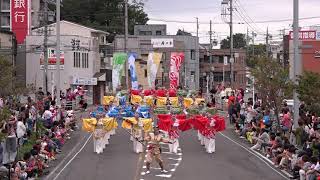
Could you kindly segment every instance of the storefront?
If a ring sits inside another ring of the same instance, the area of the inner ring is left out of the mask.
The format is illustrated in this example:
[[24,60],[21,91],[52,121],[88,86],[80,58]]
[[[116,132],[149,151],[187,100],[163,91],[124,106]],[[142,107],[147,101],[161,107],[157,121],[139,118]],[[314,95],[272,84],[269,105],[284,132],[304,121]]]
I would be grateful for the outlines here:
[[82,86],[85,93],[84,94],[84,98],[86,102],[90,105],[94,104],[94,87],[97,86],[98,83],[97,78],[90,78],[78,77],[74,76],[72,82],[71,81],[71,86],[72,90],[77,89],[78,86]]

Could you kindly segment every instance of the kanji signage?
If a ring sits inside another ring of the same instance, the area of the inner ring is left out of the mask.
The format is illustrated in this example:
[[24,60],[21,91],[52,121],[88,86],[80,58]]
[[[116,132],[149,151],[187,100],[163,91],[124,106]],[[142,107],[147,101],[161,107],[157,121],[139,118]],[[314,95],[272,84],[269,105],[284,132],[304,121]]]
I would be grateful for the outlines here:
[[14,33],[15,33],[18,45],[24,43],[24,41],[29,32],[30,22],[30,0],[11,0],[11,28]]
[[[316,40],[316,31],[299,31],[299,40]],[[290,40],[293,40],[293,31],[290,31]]]
[[173,39],[151,39],[151,43],[154,48],[172,48],[174,44],[173,41]]

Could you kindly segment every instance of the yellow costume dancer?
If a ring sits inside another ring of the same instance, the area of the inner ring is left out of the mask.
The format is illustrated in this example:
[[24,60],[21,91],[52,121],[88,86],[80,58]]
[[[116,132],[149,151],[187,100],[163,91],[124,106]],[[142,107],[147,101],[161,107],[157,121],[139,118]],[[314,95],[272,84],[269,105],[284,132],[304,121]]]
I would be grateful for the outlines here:
[[99,119],[93,134],[94,138],[94,152],[96,152],[98,154],[102,153],[104,148],[104,141],[105,131],[103,129],[103,122],[100,120]]

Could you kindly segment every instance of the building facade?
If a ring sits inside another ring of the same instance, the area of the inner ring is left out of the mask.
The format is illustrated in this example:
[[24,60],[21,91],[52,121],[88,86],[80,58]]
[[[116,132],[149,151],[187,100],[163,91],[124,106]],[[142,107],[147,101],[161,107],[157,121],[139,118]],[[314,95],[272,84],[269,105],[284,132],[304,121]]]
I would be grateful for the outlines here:
[[[301,30],[299,33],[299,39],[300,45],[299,52],[301,56],[301,73],[305,71],[315,72],[320,74],[320,28],[318,27],[313,27],[313,28],[306,30]],[[289,37],[289,59],[290,77],[293,78],[294,76],[293,71],[294,63],[293,65],[294,59],[294,49],[293,38],[293,34],[294,33],[290,32]]]
[[[105,91],[106,73],[100,73],[101,59],[100,51],[99,47],[100,47],[101,38],[107,36],[106,32],[101,31],[89,28],[73,23],[65,21],[61,21],[61,41],[60,48],[61,46],[60,87],[64,93],[66,89],[71,88],[73,89],[80,85],[85,86],[87,98],[89,104],[100,103]],[[39,35],[39,29],[35,29],[26,39],[26,47],[27,51],[26,58],[26,82],[28,86],[32,85],[36,87],[43,87],[45,83],[44,67],[43,46],[44,37],[41,32]],[[56,87],[57,83],[56,79],[57,75],[57,69],[55,52],[56,34],[55,36],[56,28],[56,24],[48,25],[51,30],[50,36],[48,38],[48,58],[47,85],[49,92],[54,91]]]
[[136,25],[134,28],[134,35],[139,35],[144,36],[142,35],[156,36],[167,35],[167,29],[166,25],[158,24],[160,25],[153,24],[151,25]]
[[[166,25],[146,25],[144,26],[139,26],[135,27],[135,32],[139,33],[128,37],[128,45],[127,43],[128,52],[133,52],[138,54],[138,57],[136,61],[136,65],[138,77],[138,81],[140,85],[144,88],[148,88],[147,73],[147,64],[148,54],[151,52],[159,52],[163,53],[162,59],[159,67],[156,81],[156,85],[163,86],[168,88],[170,84],[169,74],[170,66],[171,53],[176,52],[180,52],[184,53],[185,58],[180,71],[180,75],[179,84],[190,89],[199,89],[199,47],[198,38],[193,36],[160,35],[139,35],[141,31],[147,31],[152,32],[167,32],[162,28]],[[114,44],[114,48],[116,52],[124,52],[124,36],[116,36]],[[159,41],[164,40],[168,40],[173,42],[171,47],[155,47],[152,43],[153,40]]]
[[[200,87],[204,90],[206,90],[208,84],[208,90],[217,85],[223,84],[227,87],[230,87],[231,82],[230,73],[230,64],[228,60],[230,59],[230,49],[214,49],[210,50],[201,45],[200,50]],[[234,81],[232,84],[232,88],[245,88],[247,84],[247,80],[246,73],[247,72],[245,58],[246,60],[246,51],[241,49],[234,49],[235,56],[234,69],[234,78],[233,76]]]
[[[13,0],[0,0],[0,28],[8,30],[10,30],[11,26],[11,17],[13,17],[14,16],[10,16],[10,2]],[[39,17],[41,5],[41,0],[30,0],[31,4],[31,28],[39,27],[40,24]]]
[[14,66],[16,63],[16,58],[17,52],[16,48],[17,44],[15,38],[14,33],[10,31],[0,29],[0,55],[4,56],[6,59],[11,61]]

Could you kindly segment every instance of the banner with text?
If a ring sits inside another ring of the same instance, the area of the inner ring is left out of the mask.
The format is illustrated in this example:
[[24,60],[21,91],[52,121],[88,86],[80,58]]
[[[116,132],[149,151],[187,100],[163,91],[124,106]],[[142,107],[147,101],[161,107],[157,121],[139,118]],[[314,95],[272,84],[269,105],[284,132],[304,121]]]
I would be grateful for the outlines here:
[[122,76],[124,73],[124,65],[127,59],[127,54],[125,53],[114,53],[113,56],[113,66],[112,77],[112,81],[113,91],[115,92],[117,88],[121,85],[121,80]]
[[175,89],[178,87],[179,83],[179,72],[182,64],[184,60],[184,53],[171,53],[170,68],[169,76],[170,80],[170,88]]
[[148,83],[150,88],[155,88],[155,82],[159,66],[160,62],[162,58],[162,53],[152,52],[150,52],[148,56],[147,67],[148,79]]
[[137,90],[138,90],[138,82],[136,70],[135,63],[136,57],[137,59],[137,54],[135,53],[130,53],[129,56],[128,61],[130,73],[131,81],[132,85],[132,89]]
[[29,20],[30,16],[30,0],[11,0],[10,10],[11,14],[11,24],[12,32],[14,32],[16,36],[17,43],[20,44],[24,43],[24,41],[29,32],[30,22]]
[[[56,65],[57,63],[56,50],[52,48],[48,48],[48,65],[47,69],[49,70],[53,70],[57,69]],[[64,62],[65,60],[64,55],[64,51],[60,51],[60,69],[64,69]],[[44,56],[44,52],[41,52],[40,57],[40,69],[44,69],[45,62],[44,61],[45,57]]]

